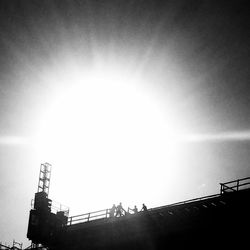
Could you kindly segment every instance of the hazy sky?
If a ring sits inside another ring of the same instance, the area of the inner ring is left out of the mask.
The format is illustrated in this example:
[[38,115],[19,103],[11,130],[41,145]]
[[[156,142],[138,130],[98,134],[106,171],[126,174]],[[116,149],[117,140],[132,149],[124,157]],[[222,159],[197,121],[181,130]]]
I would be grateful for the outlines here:
[[149,208],[219,192],[219,183],[250,176],[250,90],[249,86],[250,72],[250,29],[248,1],[214,1],[210,0],[166,1],[135,1],[130,0],[104,1],[66,1],[62,0],[54,1],[1,1],[0,6],[0,208],[0,241],[10,243],[14,239],[28,245],[26,237],[30,203],[37,189],[39,169],[42,162],[52,163],[52,177],[50,191],[51,198],[69,206],[73,215],[106,208],[122,201],[125,207],[140,206],[144,201]]

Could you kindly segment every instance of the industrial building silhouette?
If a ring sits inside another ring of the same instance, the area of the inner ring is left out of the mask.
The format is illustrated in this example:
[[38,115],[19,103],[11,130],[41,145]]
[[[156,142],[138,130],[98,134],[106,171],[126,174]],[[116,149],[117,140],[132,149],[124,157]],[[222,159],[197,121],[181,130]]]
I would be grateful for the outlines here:
[[215,247],[228,247],[235,246],[239,247],[247,245],[249,241],[248,230],[250,219],[250,177],[224,183],[220,183],[220,191],[218,194],[185,201],[161,207],[152,208],[145,211],[120,217],[109,217],[109,209],[98,211],[76,216],[68,217],[68,211],[58,211],[55,213],[51,213],[51,201],[48,197],[49,178],[50,172],[50,165],[46,163],[41,165],[40,175],[39,180],[38,191],[35,195],[34,206],[30,213],[27,237],[32,241],[32,247],[37,248],[43,246],[53,250],[76,250],[117,249],[121,250],[126,249],[135,249],[139,250],[156,249],[166,249],[169,247],[190,247],[194,248]]
[[[210,248],[219,248],[236,247],[237,249],[245,247],[249,244],[250,202],[250,177],[240,179],[220,184],[220,192],[217,194],[198,198],[164,206],[153,208],[133,214],[127,213],[125,216],[117,217],[110,216],[110,209],[106,209],[75,216],[69,217],[69,210],[61,206],[55,213],[52,205],[52,201],[48,198],[50,179],[51,165],[48,163],[41,164],[38,187],[30,214],[28,228],[27,237],[32,243],[27,249],[42,250],[46,249],[55,250],[95,250],[99,249],[118,250],[132,249],[143,250],[159,250],[163,249],[189,247],[193,249]],[[21,244],[14,241],[12,247],[0,244],[0,250],[19,250],[23,248]]]

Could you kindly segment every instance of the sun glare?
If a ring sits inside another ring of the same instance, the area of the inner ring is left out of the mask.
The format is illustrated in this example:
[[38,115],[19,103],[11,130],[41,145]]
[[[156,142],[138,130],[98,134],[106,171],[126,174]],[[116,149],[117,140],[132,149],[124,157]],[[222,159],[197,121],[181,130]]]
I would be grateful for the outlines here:
[[37,141],[40,158],[51,163],[56,173],[52,183],[56,181],[56,186],[51,185],[51,194],[74,207],[76,212],[106,208],[113,204],[122,201],[128,206],[138,205],[154,195],[155,190],[162,189],[166,179],[170,181],[168,172],[172,171],[171,176],[174,176],[174,171],[178,171],[178,168],[169,170],[176,156],[175,147],[175,128],[170,126],[156,101],[151,97],[150,93],[140,88],[139,79],[132,79],[130,75],[118,74],[107,70],[103,71],[99,70],[91,75],[76,75],[72,78],[64,77],[64,81],[71,81],[70,86],[63,89],[49,106],[40,123]]

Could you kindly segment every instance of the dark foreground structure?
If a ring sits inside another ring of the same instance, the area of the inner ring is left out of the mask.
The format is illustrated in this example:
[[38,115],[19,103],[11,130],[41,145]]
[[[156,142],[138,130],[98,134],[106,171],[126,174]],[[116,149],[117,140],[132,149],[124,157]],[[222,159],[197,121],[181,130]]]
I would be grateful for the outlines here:
[[194,249],[211,248],[224,248],[234,246],[238,249],[249,245],[250,205],[250,177],[238,180],[221,184],[221,189],[219,194],[195,199],[151,209],[145,211],[116,218],[109,218],[109,209],[67,218],[66,212],[60,211],[55,214],[51,212],[50,203],[46,192],[42,191],[35,194],[35,199],[34,208],[30,212],[29,224],[27,237],[35,244],[40,244],[53,250],[94,250],[98,249],[119,250],[127,249],[148,250],[187,247]]

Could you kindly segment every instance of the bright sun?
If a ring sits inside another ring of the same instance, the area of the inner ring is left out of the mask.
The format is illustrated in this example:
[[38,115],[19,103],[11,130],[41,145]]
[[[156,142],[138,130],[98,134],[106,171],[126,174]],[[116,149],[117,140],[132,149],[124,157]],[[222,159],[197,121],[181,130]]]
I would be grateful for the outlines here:
[[[71,85],[58,94],[53,103],[49,107],[40,124],[39,135],[37,139],[40,158],[53,164],[53,182],[55,186],[51,187],[51,194],[55,196],[57,200],[62,200],[75,209],[75,213],[88,212],[92,210],[106,208],[121,201],[127,206],[141,205],[153,196],[157,196],[156,190],[164,187],[166,180],[170,181],[168,172],[172,170],[171,177],[174,170],[169,168],[173,162],[176,155],[174,140],[175,128],[171,127],[164,114],[157,103],[148,92],[139,87],[138,80],[132,79],[127,75],[122,74],[116,75],[105,70],[105,74],[100,72],[73,80]],[[67,77],[64,81],[70,81]]]

